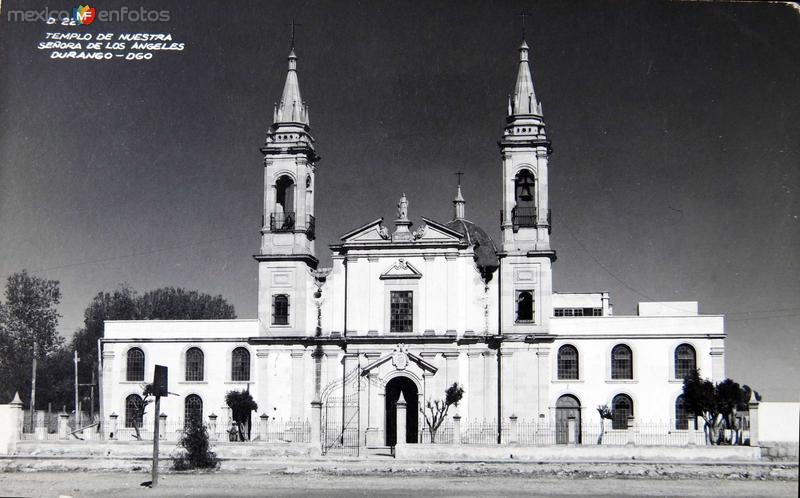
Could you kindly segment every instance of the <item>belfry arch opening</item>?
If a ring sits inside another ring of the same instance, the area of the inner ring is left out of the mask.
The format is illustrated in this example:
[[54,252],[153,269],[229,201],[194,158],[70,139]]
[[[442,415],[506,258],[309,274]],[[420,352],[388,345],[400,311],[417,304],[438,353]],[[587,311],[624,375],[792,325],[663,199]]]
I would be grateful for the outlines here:
[[386,416],[385,433],[386,446],[394,446],[397,442],[397,402],[402,392],[404,398],[407,404],[406,413],[406,443],[418,443],[418,388],[414,381],[407,377],[403,376],[399,376],[392,379],[386,384],[385,401],[385,412]]
[[275,207],[271,217],[271,231],[288,231],[294,228],[296,216],[295,209],[295,200],[296,186],[291,177],[284,175],[277,179],[275,184],[276,200]]
[[514,185],[515,205],[512,212],[513,225],[515,230],[521,227],[535,227],[537,214],[536,205],[536,180],[534,174],[528,169],[522,169],[514,176]]

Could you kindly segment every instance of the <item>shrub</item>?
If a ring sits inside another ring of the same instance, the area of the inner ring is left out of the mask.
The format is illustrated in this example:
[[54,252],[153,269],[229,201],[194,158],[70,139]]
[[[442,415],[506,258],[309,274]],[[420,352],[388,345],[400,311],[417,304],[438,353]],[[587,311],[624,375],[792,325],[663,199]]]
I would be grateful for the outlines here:
[[201,422],[194,419],[188,419],[184,431],[179,443],[179,447],[185,448],[185,452],[175,458],[173,465],[173,470],[189,470],[198,468],[207,469],[215,469],[220,464],[215,452],[210,451],[209,446],[209,436],[206,428]]

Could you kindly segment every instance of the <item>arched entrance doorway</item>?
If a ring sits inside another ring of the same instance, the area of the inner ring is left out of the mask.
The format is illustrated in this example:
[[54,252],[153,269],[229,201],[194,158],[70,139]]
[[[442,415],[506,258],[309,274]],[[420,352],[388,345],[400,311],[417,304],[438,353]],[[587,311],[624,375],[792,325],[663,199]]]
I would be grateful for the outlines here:
[[392,379],[386,384],[385,401],[385,411],[386,415],[385,436],[387,446],[394,446],[397,441],[397,411],[396,404],[399,398],[401,391],[407,404],[406,425],[407,431],[406,443],[417,443],[418,439],[418,390],[416,385],[409,377],[399,376]]
[[569,441],[569,435],[568,426],[570,417],[574,417],[576,426],[575,442],[581,443],[581,416],[580,401],[575,396],[569,395],[564,395],[558,398],[556,405],[556,440],[557,444],[567,444]]

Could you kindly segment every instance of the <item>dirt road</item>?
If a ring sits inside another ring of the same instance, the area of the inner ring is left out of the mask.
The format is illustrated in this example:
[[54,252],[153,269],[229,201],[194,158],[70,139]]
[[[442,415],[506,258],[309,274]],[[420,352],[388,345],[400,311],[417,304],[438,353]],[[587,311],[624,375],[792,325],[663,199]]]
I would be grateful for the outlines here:
[[375,476],[329,475],[302,473],[281,475],[273,473],[235,473],[222,471],[217,473],[169,474],[162,476],[158,489],[143,488],[139,484],[150,478],[146,472],[99,473],[95,472],[33,472],[0,474],[0,496],[138,497],[187,496],[352,496],[539,496],[543,497],[580,496],[664,496],[687,497],[699,496],[742,497],[797,497],[798,480],[742,480],[703,478],[678,479],[622,478],[585,478],[494,475],[462,477],[400,474]]

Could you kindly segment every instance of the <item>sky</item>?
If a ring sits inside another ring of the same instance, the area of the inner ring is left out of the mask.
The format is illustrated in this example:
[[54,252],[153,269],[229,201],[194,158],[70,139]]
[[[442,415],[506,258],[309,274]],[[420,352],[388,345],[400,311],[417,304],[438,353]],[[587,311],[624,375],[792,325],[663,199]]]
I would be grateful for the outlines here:
[[[313,2],[213,1],[104,2],[91,5],[98,10],[122,7],[169,10],[168,23],[101,22],[73,27],[7,20],[9,9],[71,10],[77,2],[2,0],[0,44],[0,280],[24,268],[39,276],[61,282],[60,331],[67,338],[82,325],[83,311],[97,292],[127,284],[141,292],[164,286],[181,286],[227,297],[243,319],[256,316],[257,269],[263,188],[263,158],[259,151],[285,80],[291,19],[295,19],[299,79],[321,160],[317,169],[317,254],[323,266],[331,264],[328,246],[348,231],[382,215],[391,220],[400,193],[408,194],[410,218],[420,225],[422,216],[445,222],[451,219],[457,171],[461,171],[468,216],[498,241],[502,166],[497,147],[516,73],[523,9],[535,88],[553,146],[549,182],[553,220],[552,245],[559,255],[553,269],[555,291],[610,291],[616,314],[634,314],[638,301],[697,300],[702,313],[726,314],[726,374],[774,401],[798,401],[800,370],[800,98],[800,10],[783,3],[570,1],[528,2],[317,1]],[[183,51],[159,51],[148,61],[59,60],[37,47],[47,32],[108,33],[170,33]]]

